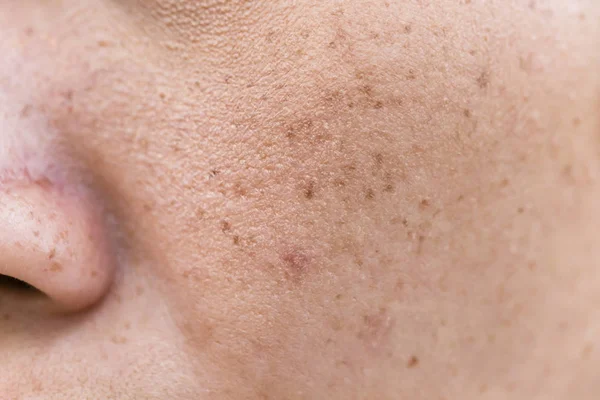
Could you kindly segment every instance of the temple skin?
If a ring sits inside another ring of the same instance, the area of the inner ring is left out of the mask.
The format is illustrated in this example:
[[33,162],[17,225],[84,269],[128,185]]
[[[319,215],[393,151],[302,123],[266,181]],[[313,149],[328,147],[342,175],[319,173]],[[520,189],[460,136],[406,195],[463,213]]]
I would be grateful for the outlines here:
[[35,290],[0,279],[0,399],[391,399],[582,399],[600,397],[599,307],[600,138],[600,3],[593,0],[303,0],[299,1],[187,0],[0,0],[0,274],[22,280]]

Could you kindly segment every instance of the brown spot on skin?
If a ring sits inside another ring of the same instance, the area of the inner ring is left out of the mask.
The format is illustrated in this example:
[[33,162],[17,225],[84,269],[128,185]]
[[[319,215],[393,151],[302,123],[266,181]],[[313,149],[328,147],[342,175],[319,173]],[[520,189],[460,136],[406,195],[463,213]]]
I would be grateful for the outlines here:
[[220,174],[220,171],[216,169],[211,169],[209,172],[209,178],[213,178]]
[[368,200],[373,200],[375,197],[375,191],[374,193],[373,189],[368,188],[366,192],[365,197]]
[[371,97],[373,94],[373,88],[369,85],[362,85],[359,89],[360,92],[369,97]]
[[104,40],[99,40],[97,43],[98,46],[101,47],[109,47],[110,43]]
[[464,109],[463,111],[463,115],[467,118],[471,118],[471,114],[472,115],[470,110],[468,109]]
[[479,88],[484,89],[488,87],[490,79],[489,74],[489,72],[485,71],[481,73],[477,79],[477,83],[479,87]]
[[112,342],[116,344],[123,344],[127,343],[127,338],[126,338],[122,336],[113,336],[111,339]]
[[517,211],[518,211],[519,214],[523,214],[525,210],[524,207],[519,207]]
[[313,181],[309,182],[307,186],[304,190],[304,197],[309,200],[313,199],[315,194],[315,185]]
[[581,355],[582,359],[589,359],[590,356],[594,349],[594,345],[590,343],[583,348]]
[[233,238],[233,244],[236,245],[236,246],[240,244],[240,237],[238,235],[234,235]]
[[412,26],[411,24],[407,24],[406,26],[405,24],[404,31],[407,35],[408,34],[412,33]]
[[383,191],[387,193],[393,193],[395,189],[393,185],[392,184],[388,184],[384,187]]
[[338,294],[335,296],[335,300],[339,300],[338,301],[342,299],[343,295],[342,297],[342,294]]
[[231,230],[231,226],[230,222],[224,220],[222,221],[221,222],[221,229],[223,233],[229,232]]
[[289,125],[286,130],[286,136],[290,139],[296,138],[301,135],[305,135],[311,131],[314,125],[313,121],[309,119],[301,119],[301,120],[294,122]]
[[419,359],[415,356],[414,355],[408,360],[407,364],[407,368],[413,368],[417,367],[419,363]]
[[300,280],[307,272],[309,268],[310,261],[308,256],[303,252],[299,250],[292,250],[282,254],[281,259],[285,268],[285,273],[287,277],[292,279],[296,281]]
[[34,235],[35,237],[39,237],[40,236],[40,232],[38,231],[34,231]]
[[3,318],[3,320],[7,321],[11,319],[11,315],[7,313],[8,314],[4,314],[2,318]]
[[99,273],[95,270],[94,269],[91,273],[92,278],[93,277],[96,277],[98,274]]
[[379,109],[383,108],[383,102],[381,101],[376,101],[373,106],[374,109]]
[[55,258],[56,254],[56,249],[54,248],[49,252],[48,257],[48,259],[51,260]]
[[56,262],[54,262],[51,264],[50,271],[53,272],[59,272],[63,270],[63,268],[61,264]]
[[430,205],[429,200],[425,199],[424,199],[420,201],[419,207],[422,211],[423,210],[427,209]]

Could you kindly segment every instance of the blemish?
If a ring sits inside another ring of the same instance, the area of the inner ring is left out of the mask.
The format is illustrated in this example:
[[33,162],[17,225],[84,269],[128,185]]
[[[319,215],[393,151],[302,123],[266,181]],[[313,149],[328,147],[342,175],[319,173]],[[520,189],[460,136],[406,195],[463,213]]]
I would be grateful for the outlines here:
[[237,246],[238,245],[240,244],[240,239],[239,235],[234,235],[232,239],[233,240],[233,244]]
[[368,200],[373,200],[375,197],[375,193],[373,189],[369,188],[366,192],[365,197]]
[[417,367],[419,363],[419,358],[414,355],[412,356],[411,356],[407,363],[407,368],[413,368]]
[[48,257],[48,259],[51,260],[55,258],[56,254],[56,249],[54,248],[49,252]]
[[416,78],[416,74],[414,70],[413,69],[409,69],[406,78],[409,80],[415,80]]
[[27,118],[31,115],[32,107],[31,105],[27,104],[21,110],[20,114],[21,118]]
[[57,262],[53,262],[51,265],[50,270],[52,272],[59,272],[63,270],[63,268],[61,264]]
[[395,189],[393,185],[392,184],[388,184],[384,187],[383,191],[387,193],[393,193]]
[[490,80],[489,73],[488,71],[484,71],[478,76],[477,80],[476,80],[479,87],[479,88],[484,89],[488,87]]
[[467,118],[471,118],[472,114],[470,110],[468,109],[464,109],[463,111],[463,115]]
[[303,276],[308,270],[310,262],[309,257],[303,252],[299,250],[292,250],[282,254],[281,259],[286,269],[288,276],[292,278],[297,280]]
[[428,199],[422,199],[420,203],[419,202],[419,207],[422,211],[423,210],[427,209],[430,205],[430,203]]
[[213,178],[220,174],[220,171],[216,169],[211,169],[209,172],[209,178]]
[[383,102],[381,101],[376,101],[373,106],[374,109],[379,109],[383,108]]
[[525,210],[524,207],[519,207],[517,210],[519,214],[523,214]]
[[315,185],[313,181],[309,182],[307,186],[304,190],[304,197],[309,200],[313,199],[315,194]]
[[225,220],[221,221],[221,231],[225,233],[230,231],[231,229],[231,223]]
[[92,277],[96,277],[98,274],[99,273],[95,270],[92,270],[90,274]]
[[404,31],[407,34],[413,33],[412,32],[413,29],[411,24],[407,24],[406,26],[405,24]]

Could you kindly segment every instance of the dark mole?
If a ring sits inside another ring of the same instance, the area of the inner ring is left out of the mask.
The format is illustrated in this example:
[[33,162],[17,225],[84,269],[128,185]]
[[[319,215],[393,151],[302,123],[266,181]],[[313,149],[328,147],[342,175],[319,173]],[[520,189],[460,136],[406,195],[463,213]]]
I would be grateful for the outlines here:
[[231,230],[231,226],[230,222],[223,220],[221,223],[221,228],[222,232],[229,232]]
[[485,71],[483,71],[479,76],[477,79],[477,83],[478,85],[481,89],[485,89],[489,84],[489,72]]
[[209,178],[213,178],[217,176],[218,174],[219,176],[220,171],[216,169],[211,169],[209,172]]
[[412,368],[416,367],[419,363],[419,359],[415,356],[414,355],[408,360],[407,364],[407,368]]

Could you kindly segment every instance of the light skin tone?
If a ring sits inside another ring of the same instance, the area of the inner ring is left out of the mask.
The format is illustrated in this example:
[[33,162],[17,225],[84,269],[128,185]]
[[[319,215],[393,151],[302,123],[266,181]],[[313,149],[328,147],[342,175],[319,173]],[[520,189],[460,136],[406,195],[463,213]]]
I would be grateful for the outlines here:
[[600,3],[592,0],[437,0],[259,1],[175,0],[0,0],[0,319],[0,398],[15,399],[596,399],[600,394],[599,308],[600,296],[598,229],[600,222]]

